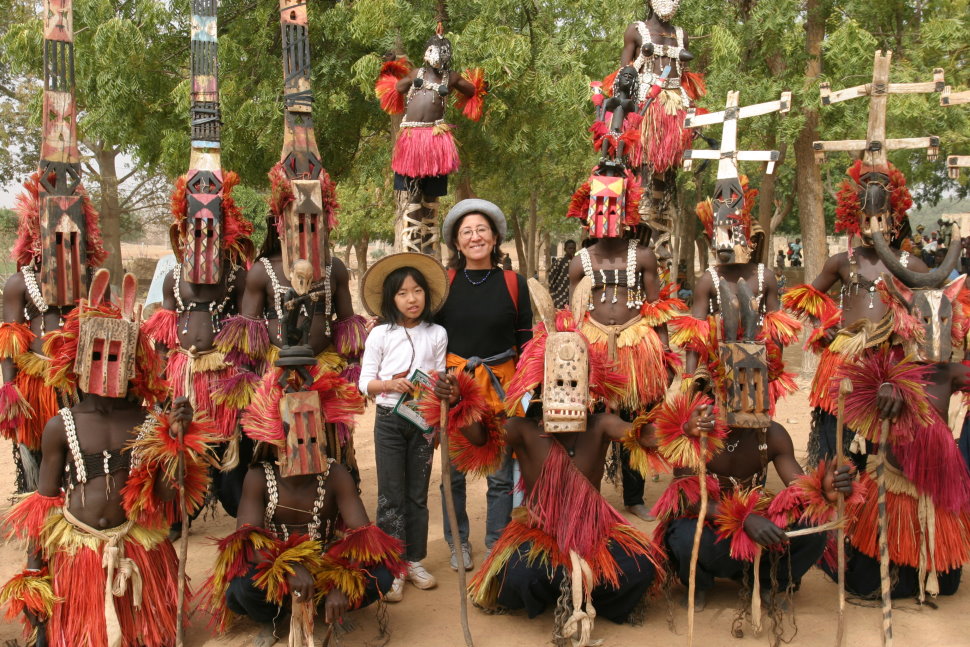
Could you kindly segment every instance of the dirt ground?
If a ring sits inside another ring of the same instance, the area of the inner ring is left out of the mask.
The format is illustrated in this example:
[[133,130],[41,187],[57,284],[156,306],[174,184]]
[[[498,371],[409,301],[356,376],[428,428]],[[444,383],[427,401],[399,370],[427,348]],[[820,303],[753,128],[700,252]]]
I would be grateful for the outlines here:
[[[392,645],[420,645],[424,647],[450,647],[463,644],[458,611],[457,575],[448,567],[448,549],[442,537],[437,456],[431,484],[429,554],[423,564],[440,580],[437,589],[422,592],[407,584],[403,602],[388,606]],[[897,603],[894,613],[896,644],[928,647],[968,645],[966,617],[970,616],[970,595],[962,590],[956,597],[938,599],[935,603],[921,608],[911,601]],[[795,599],[797,630],[791,645],[829,645],[834,642],[837,616],[837,587],[815,568],[807,574]],[[490,616],[470,607],[469,614],[472,634],[477,647],[531,647],[550,643],[553,619],[550,611],[531,621],[523,615]],[[686,611],[675,603],[670,611],[674,629],[668,626],[668,604],[662,598],[651,603],[644,626],[617,626],[604,619],[596,623],[593,636],[604,640],[604,645],[631,646],[660,640],[664,644],[686,644]],[[720,581],[708,598],[707,608],[697,615],[695,632],[697,645],[769,645],[768,635],[756,637],[746,625],[744,639],[731,638],[731,627],[737,605],[737,585]],[[215,557],[212,538],[224,536],[234,527],[234,521],[220,510],[214,517],[197,521],[190,531],[188,570],[194,584],[201,584]],[[846,615],[846,645],[864,647],[880,645],[881,614],[878,606],[849,603]],[[374,515],[376,490],[372,428],[374,410],[372,406],[360,421],[356,438],[365,506]],[[215,639],[207,628],[208,619],[200,612],[193,617],[187,632],[187,647],[248,645],[257,629],[248,621],[239,622],[229,634]],[[802,458],[808,434],[810,413],[803,390],[780,403],[778,419],[789,428]],[[352,630],[339,636],[339,644],[350,647],[374,644],[378,628],[373,607],[350,613],[344,623]],[[484,549],[485,481],[469,481],[469,513],[476,564],[480,564]],[[0,545],[0,581],[5,581],[23,565],[23,549],[15,544]],[[12,492],[13,470],[9,449],[0,452],[0,493]],[[20,636],[19,624],[0,620],[0,643]],[[647,504],[652,504],[670,479],[665,476],[658,482],[647,482]],[[603,493],[614,506],[622,506],[621,492],[605,483]],[[653,525],[633,518],[633,525],[649,533]],[[324,634],[322,625],[317,627],[318,645]],[[683,594],[679,586],[674,591],[675,600]],[[790,623],[786,637],[793,633]]]

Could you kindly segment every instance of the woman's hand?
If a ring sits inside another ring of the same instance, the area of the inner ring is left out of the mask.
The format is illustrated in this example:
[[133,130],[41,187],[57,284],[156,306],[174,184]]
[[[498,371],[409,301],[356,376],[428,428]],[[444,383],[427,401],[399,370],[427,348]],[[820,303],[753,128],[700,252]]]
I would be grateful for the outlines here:
[[450,406],[456,404],[460,398],[460,393],[456,375],[444,372],[438,372],[438,380],[436,380],[434,390],[436,396],[441,400],[447,400]]

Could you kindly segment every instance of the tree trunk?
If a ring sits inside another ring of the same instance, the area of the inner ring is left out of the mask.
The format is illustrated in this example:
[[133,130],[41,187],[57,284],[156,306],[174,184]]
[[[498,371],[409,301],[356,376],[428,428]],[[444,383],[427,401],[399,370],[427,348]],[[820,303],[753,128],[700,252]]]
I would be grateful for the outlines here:
[[363,273],[367,271],[369,236],[366,236],[353,244],[356,253],[357,261],[357,275],[358,279],[363,276]]
[[[819,116],[816,102],[806,96],[802,110],[806,119],[805,124],[795,142],[797,189],[796,195],[803,247],[804,281],[809,282],[820,273],[827,256],[826,234],[823,205],[824,194],[820,172],[814,158],[813,142],[819,138],[818,130]],[[804,83],[806,88],[813,87],[821,73],[821,46],[825,33],[825,0],[806,0],[806,48],[808,56]],[[814,355],[806,354],[802,372],[814,370],[813,362],[809,361]]]
[[477,197],[471,185],[470,174],[466,168],[459,175],[455,192],[456,198],[456,202],[462,200]]
[[545,230],[543,236],[544,252],[544,268],[546,273],[545,277],[548,285],[548,273],[552,263],[553,253],[553,248],[551,240],[551,236],[548,230]]
[[98,166],[100,190],[99,221],[105,248],[108,252],[108,256],[103,266],[109,270],[113,286],[120,286],[123,273],[123,267],[121,253],[121,211],[118,190],[118,179],[116,163],[118,152],[113,146],[103,144],[92,147]]
[[530,195],[528,233],[527,238],[527,253],[528,255],[523,273],[527,278],[532,276],[536,273],[537,267],[538,237],[537,233],[538,225],[538,196],[537,191],[533,190]]
[[351,261],[351,256],[353,252],[353,243],[348,243],[345,250],[344,257],[344,262],[349,269]]
[[511,225],[514,236],[515,247],[517,252],[518,266],[518,271],[524,274],[524,265],[526,257],[522,229],[520,225],[519,214],[519,208],[513,208],[509,215],[509,221]]

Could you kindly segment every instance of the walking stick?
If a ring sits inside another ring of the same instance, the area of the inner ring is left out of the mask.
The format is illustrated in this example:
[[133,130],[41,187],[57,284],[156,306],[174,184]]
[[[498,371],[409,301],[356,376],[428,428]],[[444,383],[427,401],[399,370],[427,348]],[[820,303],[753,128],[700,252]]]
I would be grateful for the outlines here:
[[883,617],[882,622],[883,631],[882,638],[883,647],[892,647],[893,643],[892,609],[889,554],[888,547],[888,523],[886,505],[885,467],[890,425],[890,419],[883,419],[880,437],[876,472],[878,491],[879,537],[878,541],[880,556],[880,573]]
[[700,458],[698,471],[700,491],[700,504],[697,523],[695,531],[690,563],[688,590],[688,647],[692,647],[693,643],[695,607],[696,573],[700,544],[708,507],[708,495],[706,477],[707,473],[706,466],[706,446],[707,434],[705,430],[701,428],[700,443]]
[[[846,564],[845,547],[845,532],[844,525],[840,525],[837,534],[838,575],[839,597],[839,609],[836,640],[836,647],[841,647],[844,643],[845,621],[845,568]],[[853,390],[852,383],[847,377],[840,382],[837,415],[836,444],[836,469],[840,468],[844,462],[843,444],[845,399]],[[841,522],[845,517],[845,506],[844,495],[840,492],[838,498],[837,518]]]
[[[313,633],[314,629],[314,615],[315,611],[312,600],[303,601],[298,597],[291,595],[291,612],[290,633],[288,639],[288,647],[314,647]],[[334,624],[331,624],[324,644],[328,644],[333,632]]]
[[[448,434],[447,430],[448,426],[449,405],[447,398],[442,398],[440,404],[440,433],[441,469],[446,511],[449,524],[453,534],[453,539],[457,537],[458,525],[452,490]],[[467,597],[464,565],[459,554],[458,580],[460,604],[460,616],[466,647],[474,647],[468,622],[467,605]]]
[[[184,647],[184,625],[185,585],[188,544],[188,525],[187,503],[185,491],[185,454],[183,446],[184,438],[184,424],[177,424],[177,440],[180,453],[178,465],[179,505],[182,530],[180,537],[177,594],[177,610],[176,647]],[[195,354],[196,348],[194,344],[188,351],[190,361],[187,365],[183,383],[183,391],[191,404],[193,400],[192,387],[192,374],[191,359]]]

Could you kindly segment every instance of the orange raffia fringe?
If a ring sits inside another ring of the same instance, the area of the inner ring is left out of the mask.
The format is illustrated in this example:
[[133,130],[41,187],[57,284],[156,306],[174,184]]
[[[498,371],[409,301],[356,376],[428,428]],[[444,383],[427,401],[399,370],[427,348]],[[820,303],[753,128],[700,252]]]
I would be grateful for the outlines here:
[[780,346],[787,346],[795,343],[802,328],[801,324],[791,316],[781,310],[769,312],[765,315],[762,330],[765,335],[776,344]]
[[203,506],[210,479],[205,457],[212,454],[212,446],[219,441],[218,433],[212,423],[204,420],[191,422],[184,430],[181,446],[172,428],[168,416],[153,414],[155,425],[149,433],[129,443],[128,447],[137,460],[122,491],[123,503],[129,517],[139,524],[152,529],[166,527],[179,518],[177,500],[165,501],[159,498],[154,490],[157,479],[162,479],[165,486],[173,489],[178,487],[178,469],[180,458],[185,458],[185,496],[189,513],[193,514]]
[[[692,516],[696,517],[698,512],[696,508],[700,500],[700,483],[697,475],[675,477],[651,509],[651,513],[664,523],[676,518]],[[713,500],[719,498],[720,494],[719,482],[715,476],[707,475],[706,480],[709,497]]]
[[397,59],[384,62],[375,85],[375,93],[379,100],[381,108],[387,113],[393,115],[404,112],[405,106],[405,95],[397,91],[396,83],[410,73],[412,66],[407,58],[403,56]]
[[841,374],[845,358],[840,354],[825,347],[821,353],[809,396],[809,406],[814,407],[819,407],[830,413],[836,414],[837,410],[837,392],[834,399],[830,394],[830,386],[836,375]]
[[466,69],[463,78],[473,86],[474,91],[471,97],[466,97],[464,94],[458,93],[456,101],[456,107],[469,119],[476,122],[480,120],[483,112],[484,98],[488,91],[488,85],[484,77],[484,71],[480,68],[474,68],[470,69]]
[[757,553],[757,545],[744,530],[744,522],[750,514],[762,514],[767,506],[761,488],[754,488],[747,491],[736,490],[721,498],[715,520],[718,531],[717,535],[719,540],[730,539],[730,556],[735,559],[752,563]]
[[[811,526],[822,525],[834,520],[837,510],[836,501],[830,501],[824,492],[823,483],[828,467],[826,461],[822,460],[817,467],[795,478],[786,488],[773,497],[767,509],[766,517],[780,527],[784,528],[800,522]],[[862,493],[858,485],[854,484],[852,494],[845,499],[848,505],[855,505],[861,502]]]
[[623,445],[630,453],[629,463],[632,468],[637,471],[645,478],[663,472],[669,472],[670,466],[664,458],[655,447],[648,448],[641,445],[640,440],[643,431],[643,427],[650,423],[651,419],[649,415],[641,415],[634,420],[630,429],[622,441]]
[[892,231],[896,231],[901,225],[913,203],[904,174],[891,164],[883,168],[864,167],[862,160],[857,160],[845,171],[849,178],[843,181],[837,194],[835,233],[847,232],[858,235],[860,231],[860,217],[863,213],[858,193],[861,187],[861,177],[865,170],[876,170],[887,174],[889,178],[889,201]]
[[310,539],[308,535],[296,534],[281,542],[276,542],[262,552],[263,561],[258,564],[254,584],[259,589],[265,591],[267,601],[280,607],[291,592],[287,578],[295,572],[295,566],[301,565],[311,573],[317,572],[322,566],[322,547],[318,541]]
[[787,290],[782,297],[782,306],[798,317],[809,317],[819,321],[829,319],[834,312],[840,312],[839,308],[828,294],[822,292],[810,284],[800,284]]
[[705,77],[703,73],[697,73],[686,71],[680,75],[681,85],[690,100],[696,101],[706,95],[707,91]]
[[[172,387],[170,397],[174,399],[183,396],[192,398],[197,418],[206,418],[213,422],[222,440],[232,439],[236,433],[236,422],[239,411],[230,397],[221,397],[221,403],[212,398],[217,393],[221,396],[227,395],[219,387],[233,379],[238,371],[226,363],[223,356],[217,351],[210,352],[194,358],[185,353],[176,351],[169,353],[166,371],[167,378]],[[191,381],[191,393],[186,392],[185,386],[187,375]]]
[[[886,501],[886,514],[888,521],[888,547],[891,561],[895,564],[919,568],[921,556],[921,545],[924,541],[928,544],[935,539],[935,554],[927,547],[926,562],[928,571],[944,572],[959,567],[970,560],[970,514],[967,510],[951,511],[935,507],[935,528],[923,528],[920,523],[920,502],[914,488],[897,474],[889,473]],[[870,473],[862,473],[858,486],[861,496],[858,502],[845,508],[850,521],[847,535],[852,545],[866,555],[878,559],[879,514],[877,501],[878,485]]]
[[[620,332],[617,341],[617,358],[615,363],[609,360],[608,336],[589,321],[590,314],[586,313],[586,317],[579,331],[589,340],[591,372],[590,376],[591,392],[597,395],[598,399],[629,410],[640,410],[662,398],[667,388],[667,357],[657,332],[642,319]],[[605,378],[604,374],[611,376],[609,381]],[[593,389],[599,386],[599,392]]]
[[710,325],[708,321],[688,315],[673,317],[669,322],[670,332],[670,343],[679,347],[705,355],[708,353],[707,346],[710,335]]
[[52,615],[55,602],[59,601],[53,590],[53,581],[46,567],[34,572],[25,570],[11,578],[0,590],[0,605],[7,605],[5,617],[9,622],[20,617],[24,626],[24,634],[31,642],[35,642],[37,637],[37,630],[26,617],[25,612],[29,612],[42,621],[46,621]]
[[63,493],[53,496],[45,496],[36,491],[21,498],[7,513],[4,518],[6,527],[5,536],[7,540],[17,538],[23,541],[37,541],[46,522],[50,515],[59,511],[64,506],[64,497]]
[[32,343],[36,337],[35,333],[24,323],[13,323],[5,322],[0,324],[0,359],[13,359],[20,355],[29,351]]
[[262,551],[271,549],[278,541],[272,533],[264,529],[246,524],[218,542],[217,556],[214,569],[200,591],[205,609],[213,615],[213,622],[218,633],[226,631],[235,615],[226,606],[226,593],[232,580],[248,573],[258,554]]
[[331,546],[324,557],[322,568],[315,577],[318,600],[326,596],[331,590],[338,589],[346,595],[352,608],[357,608],[362,600],[368,575],[366,569],[379,565],[385,565],[394,577],[402,577],[406,571],[406,565],[399,556],[403,549],[399,541],[391,537],[371,523],[348,531],[345,537]]
[[[233,197],[233,189],[240,182],[238,174],[232,171],[222,171],[221,244],[224,256],[234,263],[240,265],[248,265],[249,242],[254,230],[253,224],[247,219]],[[180,236],[184,239],[187,234],[186,230],[188,213],[188,203],[187,174],[177,178],[171,198],[171,211]],[[173,250],[180,259],[182,250]]]
[[842,320],[842,311],[838,309],[830,314],[827,318],[820,320],[819,326],[816,326],[806,340],[804,349],[814,353],[819,354],[826,350],[828,343],[825,338],[829,330],[838,328],[841,324]]
[[[279,403],[284,394],[283,388],[277,383],[282,370],[277,368],[264,375],[252,399],[250,406],[242,415],[242,423],[244,434],[258,442],[267,442],[281,449],[285,444],[285,435],[279,409]],[[309,372],[314,381],[308,387],[309,391],[317,393],[319,398],[322,412],[327,423],[353,426],[356,415],[362,413],[364,408],[364,399],[356,387],[345,380],[336,372],[323,370],[318,367],[312,367]]]
[[173,310],[159,308],[143,325],[142,332],[154,341],[163,345],[168,349],[179,347],[179,342],[177,334],[177,313]]
[[727,428],[715,415],[715,428],[707,436],[706,444],[702,449],[700,437],[691,436],[686,432],[685,428],[692,414],[700,408],[713,404],[713,400],[699,392],[689,395],[677,393],[651,411],[650,415],[655,425],[654,432],[658,442],[660,454],[673,467],[697,470],[723,448],[723,441],[727,434]]
[[32,439],[23,437],[21,432],[26,430],[30,419],[34,417],[33,409],[23,396],[15,382],[9,382],[0,386],[0,435],[17,443],[29,444]]
[[675,296],[678,292],[680,286],[676,284],[667,284],[661,291],[657,301],[642,304],[641,314],[648,325],[654,327],[666,324],[674,317],[687,310],[687,305],[683,300]]
[[366,321],[362,315],[354,315],[345,319],[336,321],[334,325],[333,343],[337,353],[348,359],[360,358],[364,350],[364,344],[367,336]]

